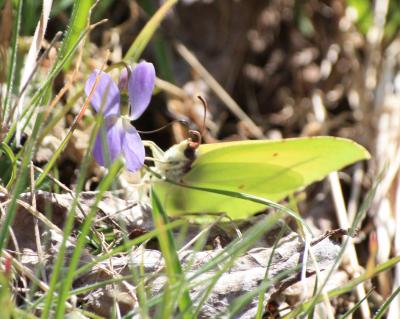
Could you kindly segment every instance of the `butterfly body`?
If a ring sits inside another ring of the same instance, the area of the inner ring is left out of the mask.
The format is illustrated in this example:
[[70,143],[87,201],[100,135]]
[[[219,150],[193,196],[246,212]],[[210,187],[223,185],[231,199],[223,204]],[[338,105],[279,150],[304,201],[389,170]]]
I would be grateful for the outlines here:
[[190,170],[192,164],[196,157],[196,150],[191,148],[189,140],[185,140],[173,146],[166,151],[163,155],[162,161],[156,164],[156,169],[157,173],[169,180],[176,182],[181,182],[184,175],[186,173]]

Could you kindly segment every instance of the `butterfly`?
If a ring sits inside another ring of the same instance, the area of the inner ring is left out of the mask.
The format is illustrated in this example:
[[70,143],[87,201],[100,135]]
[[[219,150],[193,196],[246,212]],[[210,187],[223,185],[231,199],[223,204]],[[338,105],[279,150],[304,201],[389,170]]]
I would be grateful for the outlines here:
[[226,142],[211,144],[200,144],[189,139],[173,146],[165,152],[157,150],[159,160],[155,162],[155,173],[159,178],[153,179],[153,188],[169,216],[179,216],[183,214],[210,213],[225,213],[232,219],[244,219],[264,209],[265,205],[241,199],[205,191],[180,186],[183,185],[253,195],[277,202],[314,182],[322,179],[330,173],[341,169],[348,165],[370,157],[368,151],[360,145],[348,139],[326,136],[283,139],[279,140],[259,140]]

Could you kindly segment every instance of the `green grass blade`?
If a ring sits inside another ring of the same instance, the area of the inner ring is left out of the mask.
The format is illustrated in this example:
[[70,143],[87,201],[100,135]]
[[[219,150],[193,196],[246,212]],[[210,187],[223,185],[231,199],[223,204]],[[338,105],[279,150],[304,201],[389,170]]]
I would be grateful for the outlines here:
[[[81,254],[86,242],[89,231],[96,214],[98,205],[104,194],[110,187],[123,166],[123,162],[120,160],[116,160],[110,168],[108,173],[104,179],[101,182],[99,186],[99,191],[96,195],[95,202],[92,206],[84,221],[74,249],[65,279],[62,282],[57,303],[55,318],[64,318],[65,304],[71,286],[73,281],[75,271],[78,265]],[[84,188],[85,179],[92,157],[94,142],[97,134],[102,124],[102,118],[101,114],[97,114],[96,123],[89,140],[89,145],[82,163],[81,165],[75,199],[79,198],[80,190]]]
[[362,303],[366,300],[367,300],[374,290],[375,289],[371,288],[362,299],[358,301],[355,305],[344,314],[340,319],[345,319],[350,316],[357,310],[359,309]]
[[89,284],[86,285],[81,287],[70,290],[68,296],[72,296],[77,295],[90,293],[88,292],[92,291],[107,286],[107,285],[120,283],[124,281],[129,281],[132,279],[130,275],[125,275],[127,276],[122,276],[106,280],[102,280],[102,281]]
[[[60,319],[64,318],[65,306],[66,299],[68,298],[70,288],[71,288],[76,268],[77,268],[80,258],[82,252],[86,243],[90,228],[94,219],[98,209],[98,205],[104,194],[111,186],[117,175],[123,167],[124,163],[120,160],[116,160],[111,166],[107,175],[101,182],[99,186],[99,191],[96,196],[95,201],[86,217],[82,226],[81,231],[77,240],[72,257],[68,267],[68,272],[62,283],[57,303],[55,318]],[[91,151],[88,151],[80,172],[80,176],[86,176],[85,171],[87,171],[91,158]],[[90,146],[88,150],[91,150],[95,139],[96,134],[92,134]],[[82,182],[84,182],[84,178],[82,178]]]
[[11,226],[15,217],[17,209],[17,200],[19,196],[25,189],[27,184],[28,170],[33,155],[34,147],[38,133],[42,124],[44,116],[44,112],[40,112],[38,116],[34,125],[32,132],[32,134],[28,140],[25,145],[18,176],[17,176],[15,185],[12,191],[12,197],[10,202],[7,208],[7,213],[2,223],[2,226],[0,230],[0,251],[2,251],[6,245],[8,239],[10,226]]
[[[75,223],[75,214],[78,203],[80,191],[83,189],[87,170],[90,163],[92,150],[96,134],[100,127],[102,122],[102,117],[98,115],[96,119],[96,124],[94,129],[92,132],[89,143],[89,147],[87,151],[82,165],[81,166],[76,188],[76,193],[70,209],[67,215],[63,231],[64,235],[55,263],[50,281],[49,290],[45,299],[45,306],[42,313],[42,319],[47,318],[52,307],[53,294],[55,291],[59,275],[64,264],[64,255],[66,251],[66,245]],[[57,306],[57,317],[61,311],[62,313],[64,307],[67,293],[63,290],[67,289],[64,284],[60,291],[61,295],[59,296]],[[70,268],[67,274],[67,279],[69,279],[70,273]],[[59,155],[56,151],[56,156],[51,157],[57,159]],[[120,162],[117,160],[116,165]]]
[[[266,233],[273,227],[274,227],[281,217],[281,214],[273,214],[266,217],[264,221],[255,227],[245,233],[239,247],[236,244],[231,247],[228,245],[224,251],[224,255],[229,255],[229,260],[226,262],[218,262],[219,269],[210,281],[205,293],[203,295],[196,310],[196,317],[198,316],[201,310],[201,306],[204,304],[211,293],[213,288],[222,275],[228,271],[232,266],[238,257],[239,257],[248,250],[255,241],[259,239],[262,235]],[[273,256],[271,255],[271,261]]]
[[[184,273],[183,272],[175,246],[173,237],[170,231],[165,230],[165,227],[168,223],[168,218],[163,208],[159,199],[153,190],[151,190],[151,195],[153,214],[154,224],[156,229],[160,230],[160,233],[158,237],[158,241],[164,258],[166,271],[169,282],[167,289],[171,292],[169,287],[175,284],[180,280],[184,283],[186,282]],[[183,286],[183,292],[179,291],[178,294],[182,294],[182,296],[177,296],[179,308],[181,310],[183,318],[193,318],[192,302],[188,290]],[[163,315],[170,314],[172,315],[174,310],[169,307]],[[169,300],[167,303],[168,306],[173,306],[175,301]]]
[[[40,175],[36,181],[35,185],[38,187],[42,184],[47,175],[50,171],[63,150],[69,141],[73,134],[73,133],[88,107],[90,103],[90,100],[94,93],[95,85],[91,90],[91,91],[79,113],[74,120],[66,136],[61,143],[48,162]],[[101,122],[102,118],[98,116],[97,122]],[[96,86],[100,78],[99,76],[96,80]],[[99,128],[101,123],[97,123],[97,125]]]
[[[80,43],[87,34],[93,27],[87,27],[81,34],[78,40],[70,50],[66,54],[59,63],[56,63],[50,72],[46,80],[33,96],[31,100],[31,106],[26,108],[22,111],[21,118],[27,119],[27,124],[34,113],[34,107],[40,104],[41,101],[46,94],[49,90],[51,84],[55,77],[62,71],[63,67],[66,62],[76,51]],[[11,126],[4,140],[5,143],[8,143],[12,138],[15,132],[16,128],[16,121]],[[50,171],[50,168],[46,173],[47,175]],[[30,114],[28,114],[30,110]]]
[[14,307],[14,309],[12,311],[13,318],[17,318],[32,319],[39,319],[38,317],[28,312],[18,308]]
[[[313,312],[314,307],[330,277],[331,276],[344,255],[347,245],[351,237],[347,237],[344,241],[335,263],[333,264],[323,282],[319,288],[318,291],[313,298],[313,302],[309,303],[309,307],[306,311],[307,315]],[[360,223],[362,219],[366,214],[369,207],[372,202],[374,195],[375,197],[376,190],[380,179],[378,176],[378,179],[374,186],[368,193],[354,220],[350,230],[349,231],[349,235],[354,237],[356,230]]]
[[65,137],[46,165],[43,171],[39,176],[35,183],[36,188],[39,188],[44,181],[47,176],[50,172],[59,157],[74,133],[75,128],[74,124],[70,129]]
[[11,291],[11,287],[10,283],[12,282],[11,273],[8,269],[8,271],[3,271],[3,269],[0,273],[0,302],[1,312],[2,318],[11,318],[11,313],[12,313],[14,308],[15,308]]
[[16,160],[14,154],[12,150],[7,144],[3,142],[3,143],[0,144],[0,153],[2,152],[7,156],[11,163],[11,169],[10,178],[6,185],[6,188],[9,189],[13,183],[16,177],[17,171]]
[[222,265],[229,259],[234,259],[238,257],[244,253],[269,229],[282,217],[282,213],[276,213],[266,217],[265,219],[249,229],[245,234],[242,239],[237,239],[225,247],[226,248],[217,255],[209,262],[203,266],[190,277],[188,278],[189,282],[190,282],[205,272],[210,271]]
[[227,197],[238,198],[249,201],[257,203],[262,204],[268,207],[274,208],[280,211],[283,211],[290,216],[303,225],[305,229],[309,232],[311,236],[313,235],[311,229],[297,213],[290,209],[284,206],[267,199],[257,196],[249,194],[244,193],[225,190],[187,185],[170,180],[165,179],[155,172],[150,168],[148,168],[151,173],[157,177],[166,181],[169,183],[185,188],[197,190],[227,196]]
[[113,3],[115,1],[111,0],[103,0],[96,4],[96,10],[94,10],[93,14],[93,18],[95,21],[100,19],[105,16],[106,13],[107,15],[107,10],[109,10],[109,8]]
[[[170,53],[171,55],[170,49],[162,34],[155,34],[153,37],[152,46],[154,49],[154,54],[157,65],[157,71],[161,78],[169,82],[173,82],[173,73],[171,68]],[[156,6],[153,0],[139,0],[140,5],[149,16],[153,15],[156,11]]]
[[51,134],[52,129],[53,130],[57,123],[61,121],[66,115],[75,105],[83,93],[83,89],[78,91],[75,95],[71,97],[63,107],[63,108],[53,115],[42,131],[40,136],[38,140],[39,144],[47,135]]
[[[380,273],[388,270],[392,268],[397,264],[400,263],[400,256],[398,256],[393,258],[386,262],[380,264],[376,266],[374,270],[367,272],[352,280],[345,285],[334,289],[328,292],[329,298],[333,298],[343,294],[351,291],[359,284],[363,283],[368,280],[374,277]],[[312,303],[317,303],[323,300],[322,295],[318,294],[315,299],[312,299],[299,305],[296,309],[292,311],[283,318],[287,319],[296,318],[301,314],[305,312],[309,308]]]
[[25,1],[25,2],[22,9],[22,15],[24,18],[24,20],[21,27],[22,27],[21,34],[27,36],[29,36],[33,34],[35,30],[36,26],[36,22],[39,20],[41,11],[41,2],[43,1]]
[[280,273],[270,280],[263,281],[261,285],[255,289],[243,295],[238,297],[234,300],[232,302],[228,309],[229,313],[229,318],[235,318],[237,314],[242,308],[250,303],[252,299],[262,292],[267,290],[269,288],[278,283],[289,276],[299,271],[302,265],[299,265],[294,268],[286,270]]
[[151,39],[154,33],[157,29],[167,14],[170,9],[179,1],[177,0],[167,0],[159,9],[150,19],[131,45],[124,58],[124,61],[128,62],[129,60],[133,60],[133,62],[137,62],[143,51]]
[[17,5],[17,10],[16,15],[14,19],[13,29],[13,33],[11,45],[11,56],[9,68],[8,73],[6,94],[4,99],[4,103],[2,109],[3,112],[2,117],[4,119],[10,104],[11,95],[13,90],[16,73],[17,56],[18,40],[20,28],[21,20],[21,14],[22,10],[23,0],[18,0]]
[[[188,289],[194,288],[196,286],[204,284],[195,279],[199,278],[203,274],[207,272],[214,271],[218,272],[221,267],[232,265],[238,257],[245,253],[266,231],[275,225],[278,220],[282,217],[282,214],[277,213],[269,216],[252,227],[245,233],[242,239],[237,239],[224,248],[218,255],[214,256],[212,260],[205,264],[187,279],[188,283]],[[294,271],[298,271],[300,266],[283,272],[277,277],[261,286],[261,289],[266,289],[276,281],[290,274]],[[162,295],[160,294],[148,300],[148,307],[154,307],[162,301]],[[212,286],[216,278],[218,279],[219,274],[217,272],[211,280],[205,283]],[[123,318],[131,318],[137,311],[132,311]],[[179,285],[175,285],[171,287],[172,291],[179,289]],[[255,293],[257,294],[261,291],[257,289]],[[209,288],[206,293],[210,290]]]
[[[268,278],[268,274],[271,266],[274,254],[277,247],[277,245],[282,237],[286,228],[285,227],[281,227],[280,231],[278,234],[277,238],[275,239],[271,254],[269,259],[264,278],[262,283],[263,283],[269,280]],[[262,317],[264,310],[263,306],[264,302],[265,292],[266,294],[266,289],[262,289],[259,294],[258,301],[257,311],[255,319],[262,319]]]
[[113,249],[109,252],[97,257],[95,260],[84,265],[75,272],[75,278],[87,272],[97,264],[108,259],[113,256],[130,250],[133,246],[142,244],[144,242],[154,238],[160,236],[162,231],[169,231],[178,227],[182,225],[183,221],[177,221],[172,222],[165,226],[163,230],[156,229],[152,231],[138,237],[122,244],[122,245],[117,247]]
[[[86,263],[76,270],[74,274],[74,279],[86,273],[92,269],[96,265],[104,261],[109,259],[113,256],[130,251],[133,247],[141,244],[149,240],[156,238],[160,234],[160,230],[154,230],[147,233],[136,238],[123,243],[122,245],[112,249],[112,250],[104,254],[99,256],[90,262]],[[179,221],[177,220],[165,226],[165,229],[170,230],[182,226],[183,221]],[[29,309],[36,309],[38,306],[46,297],[42,296],[35,301],[30,307]],[[55,287],[57,290],[60,286],[60,283],[57,283]],[[69,297],[72,293],[70,290]]]
[[388,308],[393,300],[400,292],[400,287],[397,287],[397,288],[389,297],[374,315],[374,319],[381,319],[388,309]]
[[[94,2],[93,0],[75,0],[73,8],[72,13],[71,19],[69,23],[69,27],[61,48],[59,54],[59,59],[62,59],[76,44],[80,36],[85,29],[89,21],[88,16],[90,19],[90,10]],[[73,55],[71,55],[64,63],[64,69],[68,69],[72,61]]]

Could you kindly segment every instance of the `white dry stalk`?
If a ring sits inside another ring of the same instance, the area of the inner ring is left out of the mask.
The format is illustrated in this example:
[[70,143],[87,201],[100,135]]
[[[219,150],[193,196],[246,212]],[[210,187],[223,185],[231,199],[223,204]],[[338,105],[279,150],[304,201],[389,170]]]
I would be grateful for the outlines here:
[[[44,265],[45,257],[42,247],[41,239],[38,220],[37,218],[34,218],[34,230],[37,252],[38,252],[39,264],[39,269],[40,269],[43,280],[47,281],[47,277],[43,266]],[[31,195],[31,200],[32,204],[31,204],[34,210],[37,210],[35,189],[34,168],[33,163],[31,160],[30,167],[30,173]]]
[[[349,229],[352,223],[349,221],[344,199],[340,184],[338,173],[334,172],[329,175],[329,180],[332,192],[331,191],[334,202],[337,216],[339,222],[339,226],[344,229]],[[347,243],[346,251],[346,255],[348,258],[351,266],[354,271],[353,276],[354,277],[360,276],[360,266],[358,260],[357,253],[353,241],[349,240]],[[371,317],[371,315],[368,304],[365,300],[360,307],[363,318],[367,319]],[[356,286],[357,298],[361,300],[366,297],[366,293],[364,287],[362,284]]]
[[[318,290],[322,282],[323,284],[325,281],[322,276],[320,267],[319,266],[317,258],[314,253],[313,249],[310,245],[312,238],[308,232],[304,232],[304,251],[302,263],[303,267],[301,273],[301,279],[303,286],[303,294],[302,299],[306,299],[307,293],[307,281],[306,283],[307,278],[306,276],[307,266],[303,265],[308,265],[308,255],[310,255],[312,263],[315,268],[316,279],[318,284]],[[334,313],[334,309],[330,303],[330,300],[325,288],[324,286],[321,293],[323,300],[323,304],[317,304],[316,307],[317,312],[323,311],[326,318],[331,319],[335,319]]]
[[[394,237],[395,243],[395,254],[399,251],[396,234],[400,217],[398,212],[399,208],[399,200],[398,183],[400,164],[400,87],[399,83],[400,73],[395,70],[399,66],[400,52],[400,39],[395,39],[386,50],[382,64],[379,84],[376,89],[374,104],[373,104],[375,115],[377,118],[377,124],[374,155],[376,160],[375,165],[376,174],[384,173],[383,179],[379,183],[376,195],[373,201],[372,206],[373,219],[376,229],[377,240],[379,248],[377,252],[377,262],[380,263],[387,261],[392,250],[392,242]],[[389,293],[391,289],[397,289],[400,279],[400,269],[398,265],[396,267],[394,280],[386,274],[382,274],[378,277],[381,288],[384,293]],[[390,315],[389,318],[397,318],[400,316],[399,309],[399,299],[396,297],[390,305],[389,311]]]
[[[395,200],[395,217],[396,229],[400,229],[400,179],[398,178],[397,180]],[[390,304],[388,315],[388,318],[399,318],[400,314],[400,299],[398,294]],[[392,290],[393,291],[397,290],[395,289],[400,286],[400,268],[399,264],[396,264]],[[400,232],[396,232],[394,242],[394,253],[396,256],[400,255]]]
[[356,163],[354,167],[354,172],[352,180],[352,187],[350,197],[347,208],[348,215],[349,217],[349,221],[353,222],[357,213],[358,209],[358,205],[360,197],[362,181],[364,177],[364,171],[362,167],[362,163]]
[[[348,229],[351,223],[349,222],[348,215],[342,193],[339,180],[338,173],[334,172],[329,175],[329,180],[331,188],[333,198],[336,210],[337,217],[339,222],[339,226],[344,229]],[[312,98],[313,108],[315,112],[316,118],[320,123],[324,123],[326,119],[326,110],[321,94],[315,91]],[[347,255],[349,258],[352,267],[357,273],[360,267],[358,261],[357,255],[353,241],[348,241],[348,245]],[[361,309],[362,315],[364,319],[370,318],[370,313],[369,308],[367,302],[363,302],[361,305]],[[357,286],[357,296],[358,300],[362,300],[366,295],[366,293],[363,284]],[[319,110],[318,112],[315,110]],[[328,76],[329,74],[325,75]]]
[[[322,99],[321,92],[315,90],[311,99],[314,112],[317,122],[324,123],[326,119],[326,109]],[[304,240],[306,240],[305,244],[304,259],[303,264],[307,265],[306,264],[308,255],[309,252],[313,263],[316,268],[316,275],[319,283],[324,282],[321,278],[321,274],[317,263],[314,255],[311,249],[309,249],[309,244],[307,234]],[[330,304],[329,299],[325,290],[323,290],[322,295],[324,302],[327,317],[330,319],[334,318],[333,308]],[[302,270],[302,275],[301,279],[304,284],[304,289],[306,289],[305,280],[305,276],[306,266]],[[330,65],[334,63],[327,58],[322,61],[326,65]],[[327,71],[332,69],[332,67],[325,67]],[[326,73],[325,76],[328,77],[330,73]],[[303,295],[306,296],[305,291],[303,291]]]
[[197,234],[182,247],[178,252],[178,254],[183,252],[183,251],[187,250],[199,239],[205,234],[213,227],[221,221],[222,217],[221,215],[217,220],[212,223],[208,225]]
[[[42,14],[36,28],[30,49],[26,58],[21,78],[20,87],[21,91],[26,85],[31,75],[35,68],[36,62],[46,30],[52,4],[52,0],[43,0],[42,9]],[[17,123],[16,130],[16,140],[18,145],[20,144],[21,130],[22,124],[21,117],[26,91],[25,89],[22,93],[18,102],[16,116]]]
[[[120,319],[122,317],[119,305],[117,301],[117,297],[115,293],[112,294],[113,298],[113,304],[114,310],[113,314],[116,318]],[[113,263],[111,258],[110,258],[106,261],[108,262],[107,265],[110,273],[116,274],[116,272],[114,268]],[[106,251],[105,249],[106,254],[110,253],[110,251],[104,241],[104,238],[102,238],[101,242],[104,242],[104,244],[103,247],[106,247]],[[117,291],[116,286],[113,282],[112,286],[114,291]]]
[[374,19],[373,24],[368,31],[367,35],[368,45],[369,47],[367,51],[369,53],[367,66],[366,70],[366,74],[365,81],[366,88],[372,91],[376,88],[378,80],[379,63],[381,59],[381,51],[380,47],[382,42],[386,20],[389,4],[389,0],[381,0],[375,1],[374,12]]
[[49,289],[49,286],[38,278],[35,275],[32,271],[32,270],[28,268],[6,251],[3,251],[4,258],[10,259],[11,262],[13,267],[20,273],[21,277],[21,278],[26,277],[28,278],[34,283],[42,290],[46,293]]
[[[17,204],[21,206],[26,209],[26,211],[30,213],[31,215],[39,220],[52,230],[54,231],[61,236],[65,235],[64,234],[62,230],[57,226],[54,224],[45,216],[40,212],[36,210],[36,209],[26,202],[22,200],[18,199],[17,200]],[[8,200],[3,204],[6,205],[12,200]]]
[[[377,118],[377,128],[375,146],[375,153],[377,174],[386,171],[384,178],[380,183],[378,187],[376,196],[372,204],[378,244],[380,248],[377,255],[377,261],[380,262],[386,261],[389,257],[391,246],[391,240],[393,236],[391,229],[394,225],[391,201],[389,194],[393,182],[398,172],[400,161],[398,140],[399,124],[397,119],[400,115],[398,96],[393,85],[394,79],[394,71],[399,50],[397,41],[393,42],[386,51],[378,81],[379,64],[383,61],[380,46],[384,32],[384,28],[388,7],[388,0],[375,1],[374,14],[374,23],[368,33],[367,37],[370,47],[366,72],[366,76],[365,85],[367,89],[374,93],[373,110]],[[379,277],[382,289],[387,289],[385,281],[386,276],[384,274]],[[393,308],[392,313],[396,311]]]
[[[48,292],[49,290],[49,286],[38,278],[35,275],[32,270],[27,267],[20,262],[16,259],[10,254],[7,251],[3,250],[2,253],[4,255],[3,258],[7,258],[11,261],[12,265],[22,277],[26,277],[30,280],[36,285],[44,292]],[[69,310],[75,309],[70,303],[66,301],[65,304],[66,304],[66,308]],[[57,293],[55,291],[53,296],[57,297]],[[4,266],[4,261],[2,263]]]
[[[278,282],[274,282],[274,278],[290,269],[294,269],[300,265],[302,252],[304,251],[304,241],[297,234],[291,233],[280,240],[275,249],[262,247],[253,248],[232,260],[232,256],[228,256],[218,264],[204,272],[200,270],[216,258],[221,258],[221,250],[199,251],[185,251],[179,254],[179,258],[188,280],[187,286],[196,307],[212,280],[218,275],[218,277],[201,308],[201,313],[198,317],[206,318],[225,317],[221,314],[227,313],[229,305],[236,297],[256,289],[265,278],[266,269],[268,268],[268,279],[272,280],[270,288],[267,293],[266,299],[276,294],[274,298],[279,295],[286,295],[285,290]],[[166,280],[165,273],[156,278],[154,276],[157,270],[165,264],[161,252],[149,249],[135,252],[129,256],[113,257],[120,266],[127,265],[121,271],[122,275],[130,274],[129,266],[133,267],[143,265],[143,259],[147,260],[144,269],[147,276],[152,278],[146,286],[151,296],[162,293]],[[340,251],[340,245],[331,241],[328,237],[312,244],[312,250],[320,271],[329,269],[335,261]],[[258,295],[254,295],[254,300],[238,313],[230,317],[241,318],[254,318],[258,302]],[[96,276],[98,265],[107,263],[104,261],[93,267],[91,276]],[[317,271],[310,261],[307,270],[313,273]],[[298,282],[298,272],[289,277]],[[218,272],[228,267],[222,274]]]
[[[394,71],[398,64],[400,57],[400,40],[396,39],[387,49],[383,66],[382,77],[384,79],[380,87],[382,94],[385,94],[385,98],[379,103],[375,103],[375,110],[379,117],[376,145],[377,168],[381,170],[386,169],[384,177],[377,189],[377,195],[373,205],[376,209],[377,215],[374,221],[377,229],[377,238],[380,249],[377,256],[378,262],[386,261],[390,255],[392,240],[394,236],[394,254],[398,256],[400,249],[400,238],[398,231],[400,228],[400,186],[399,174],[400,164],[400,147],[399,143],[400,133],[400,84],[399,86],[400,73]],[[388,318],[398,318],[400,315],[400,300],[398,296],[390,303]],[[393,292],[400,284],[400,266],[396,264],[394,278],[391,280]],[[390,196],[394,191],[394,198]]]
[[156,77],[156,87],[168,94],[174,97],[179,98],[183,100],[188,98],[190,97],[184,90],[177,86],[169,82]]

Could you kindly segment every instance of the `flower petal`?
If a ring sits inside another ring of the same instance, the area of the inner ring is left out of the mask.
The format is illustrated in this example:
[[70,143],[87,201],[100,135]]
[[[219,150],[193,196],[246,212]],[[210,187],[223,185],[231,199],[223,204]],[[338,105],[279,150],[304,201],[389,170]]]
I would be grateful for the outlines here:
[[130,116],[133,121],[139,118],[146,109],[150,102],[152,94],[154,89],[155,81],[155,71],[154,67],[152,63],[145,62],[141,62],[136,66],[128,80],[128,88],[129,100],[131,105],[131,109]]
[[[105,166],[105,163],[103,153],[102,133],[103,132],[98,132],[95,142],[93,150],[93,155],[97,163],[102,166]],[[102,129],[101,127],[100,131]]]
[[109,75],[102,71],[96,69],[89,77],[86,82],[85,87],[85,92],[88,97],[95,83],[97,75],[100,74],[100,78],[94,92],[90,102],[96,111],[99,112],[104,104],[103,110],[104,116],[116,115],[117,116],[119,115],[120,99],[120,93],[118,87]]
[[136,129],[130,124],[125,122],[124,127],[125,134],[124,135],[124,139],[122,143],[122,151],[124,155],[126,162],[126,167],[128,171],[134,172],[138,170],[142,167],[144,163],[145,153],[145,149],[142,141]]
[[[94,156],[99,165],[105,166],[112,163],[117,157],[121,155],[122,151],[122,145],[124,138],[125,133],[123,128],[121,119],[111,118],[107,118],[107,123],[100,130],[106,130],[105,134],[106,140],[104,143],[102,137],[103,135],[101,131],[97,135],[93,151],[94,151]],[[109,148],[106,151],[103,147],[103,145]],[[108,155],[108,160],[106,161],[106,155]]]

